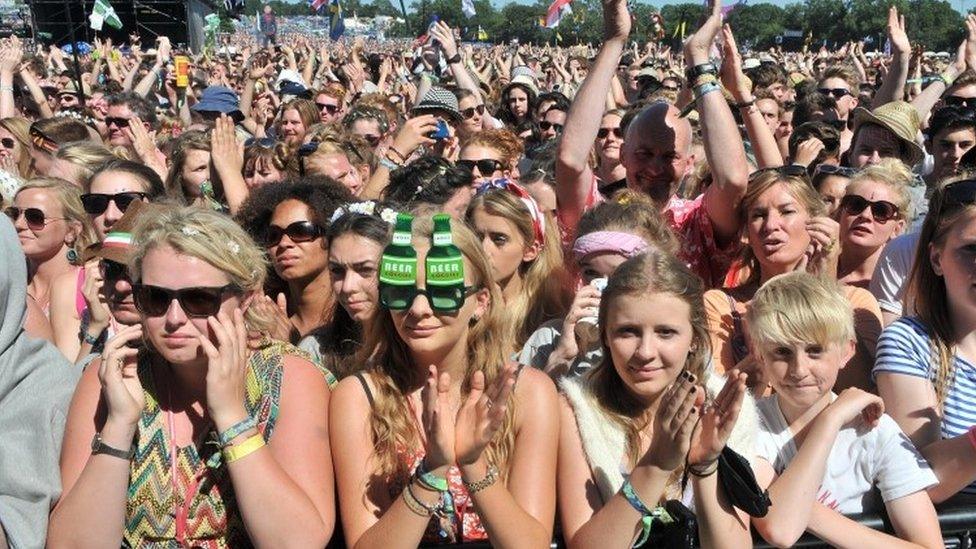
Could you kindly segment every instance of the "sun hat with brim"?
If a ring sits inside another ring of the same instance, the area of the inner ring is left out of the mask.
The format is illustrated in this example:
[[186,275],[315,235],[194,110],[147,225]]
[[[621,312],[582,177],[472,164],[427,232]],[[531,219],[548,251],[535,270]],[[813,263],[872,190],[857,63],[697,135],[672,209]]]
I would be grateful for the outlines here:
[[893,101],[880,106],[873,111],[858,106],[854,112],[854,141],[856,141],[858,131],[865,124],[872,124],[880,126],[890,131],[907,144],[910,156],[909,160],[911,165],[915,165],[924,158],[924,151],[916,140],[921,124],[920,117],[916,109],[909,103],[902,101]]
[[[78,90],[76,82],[73,79],[66,84],[64,88],[60,90],[59,95],[64,95],[68,94],[73,95],[78,95]],[[90,86],[86,83],[82,83],[82,90],[86,96],[91,96],[91,91]]]
[[458,101],[455,95],[446,89],[440,87],[434,86],[427,91],[420,102],[412,110],[412,114],[422,114],[436,112],[443,112],[457,122],[461,122],[463,118],[460,112]]
[[503,91],[503,97],[513,86],[517,86],[519,85],[525,87],[531,91],[534,95],[538,95],[539,93],[538,87],[534,79],[524,74],[513,77]]
[[82,255],[82,262],[86,263],[93,259],[104,259],[125,265],[129,265],[134,247],[133,230],[139,218],[141,212],[147,205],[141,200],[133,200],[129,205],[124,214],[107,232],[103,241],[87,246]]
[[225,114],[229,114],[240,112],[239,99],[236,93],[232,90],[224,86],[211,86],[204,89],[198,102],[191,107],[191,110],[197,112],[217,112]]

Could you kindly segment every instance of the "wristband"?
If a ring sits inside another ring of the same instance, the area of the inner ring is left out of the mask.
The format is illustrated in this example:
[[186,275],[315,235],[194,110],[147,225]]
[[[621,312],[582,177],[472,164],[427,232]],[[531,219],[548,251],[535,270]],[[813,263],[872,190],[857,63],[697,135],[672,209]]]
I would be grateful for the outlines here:
[[691,87],[694,88],[710,83],[718,82],[716,75],[708,73],[697,76]]
[[223,432],[219,433],[218,437],[222,448],[226,448],[232,446],[233,440],[248,430],[256,428],[257,423],[254,417],[250,416],[235,424]]
[[738,109],[742,109],[750,107],[755,105],[756,104],[756,100],[754,97],[753,99],[739,103],[734,103],[734,107]]
[[485,477],[480,480],[472,482],[462,481],[463,485],[468,491],[469,495],[472,495],[489,487],[495,483],[498,479],[498,469],[493,465],[488,467]]
[[630,505],[642,516],[641,521],[641,535],[632,547],[637,547],[644,544],[647,540],[649,536],[653,519],[661,514],[658,508],[652,511],[644,503],[636,493],[631,483],[629,477],[622,486],[621,492]]
[[398,151],[395,147],[391,145],[388,149],[387,153],[393,153],[397,158],[398,156],[400,163],[405,163],[407,159],[403,154]]
[[944,74],[938,74],[933,76],[935,77],[935,78],[942,81],[945,85],[947,88],[951,86],[953,84],[954,80],[953,78],[949,77]]
[[408,508],[417,515],[428,518],[437,513],[437,506],[428,506],[418,499],[412,492],[412,483],[408,483],[402,493],[403,494],[403,498]]
[[400,168],[401,166],[396,163],[390,159],[384,157],[379,160],[379,164],[383,167],[387,168],[391,172]]
[[718,71],[715,65],[709,61],[692,67],[688,69],[686,74],[687,80],[692,81],[703,74],[708,74],[717,75]]
[[1,91],[8,92],[6,91],[12,92],[14,91],[14,87],[12,86],[0,86],[0,91]]
[[265,446],[265,442],[262,434],[258,433],[240,443],[223,449],[222,452],[224,457],[225,463],[229,464],[244,458],[254,452]]
[[707,94],[713,92],[717,91],[721,88],[715,83],[708,83],[694,89],[696,101],[700,99]]
[[460,63],[461,61],[461,57],[460,53],[456,53],[455,55],[445,60],[449,64],[453,64]]
[[686,470],[693,476],[701,478],[709,477],[717,471],[718,467],[718,461],[717,459],[705,466],[700,468],[693,465],[689,465]]
[[449,491],[449,485],[446,478],[439,477],[425,470],[425,463],[421,461],[414,473],[416,480],[424,487],[430,490],[443,493]]
[[84,342],[92,346],[97,345],[101,336],[104,331],[99,333],[97,336],[91,336],[88,332],[84,330],[79,330],[79,339]]

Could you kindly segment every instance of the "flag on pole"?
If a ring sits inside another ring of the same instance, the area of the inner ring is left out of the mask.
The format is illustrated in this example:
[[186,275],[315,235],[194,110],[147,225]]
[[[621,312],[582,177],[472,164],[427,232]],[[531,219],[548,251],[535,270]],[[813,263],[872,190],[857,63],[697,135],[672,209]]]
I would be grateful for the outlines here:
[[89,19],[91,28],[97,31],[102,30],[103,24],[106,23],[110,26],[116,29],[121,29],[123,25],[114,9],[107,0],[95,0]]
[[553,0],[552,4],[548,8],[545,20],[545,26],[548,28],[554,28],[559,25],[559,23],[563,16],[572,13],[572,9],[570,5],[570,0]]
[[477,32],[477,40],[480,41],[487,41],[489,37],[488,38],[488,34],[479,24]]
[[344,21],[340,0],[331,0],[330,7],[330,39],[334,41],[338,40],[343,34],[345,30]]
[[321,13],[321,11],[328,2],[325,0],[308,0],[308,4],[311,10],[316,13]]
[[471,18],[475,17],[477,14],[474,4],[473,0],[462,0],[461,4],[462,6],[462,11],[466,17]]

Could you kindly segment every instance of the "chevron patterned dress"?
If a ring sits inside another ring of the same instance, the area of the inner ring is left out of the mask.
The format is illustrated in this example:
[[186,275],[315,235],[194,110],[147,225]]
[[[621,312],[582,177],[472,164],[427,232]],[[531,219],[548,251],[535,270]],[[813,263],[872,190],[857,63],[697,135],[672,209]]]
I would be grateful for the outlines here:
[[[252,546],[238,509],[228,469],[224,465],[216,433],[211,431],[200,448],[192,445],[176,449],[176,465],[172,465],[171,443],[165,412],[159,405],[160,389],[166,389],[156,384],[148,356],[143,353],[137,370],[144,390],[146,406],[138,425],[136,454],[131,465],[123,546],[131,548],[235,548]],[[270,442],[278,415],[284,356],[290,354],[308,360],[307,354],[290,345],[275,342],[252,354],[247,364],[245,408],[256,420],[266,442]],[[332,374],[322,369],[331,387],[336,383]]]

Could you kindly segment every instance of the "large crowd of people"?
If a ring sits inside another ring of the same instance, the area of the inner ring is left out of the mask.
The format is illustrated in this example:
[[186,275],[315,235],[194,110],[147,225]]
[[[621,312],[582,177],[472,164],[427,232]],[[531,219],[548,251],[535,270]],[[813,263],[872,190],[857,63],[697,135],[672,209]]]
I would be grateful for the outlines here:
[[[976,15],[970,15],[955,57],[927,56],[913,46],[895,7],[888,14],[889,53],[866,52],[855,42],[834,50],[741,52],[716,0],[679,51],[653,41],[638,47],[626,0],[603,0],[604,41],[580,46],[462,44],[449,24],[438,20],[418,41],[327,40],[295,35],[230,35],[202,56],[176,50],[164,36],[151,45],[100,41],[74,65],[58,47],[31,51],[16,38],[0,40],[0,382],[0,547],[406,547],[486,541],[497,547],[548,547],[554,539],[572,548],[792,546],[806,533],[836,547],[944,547],[935,505],[972,502],[976,489]],[[883,512],[889,528],[873,530],[850,516]]]

